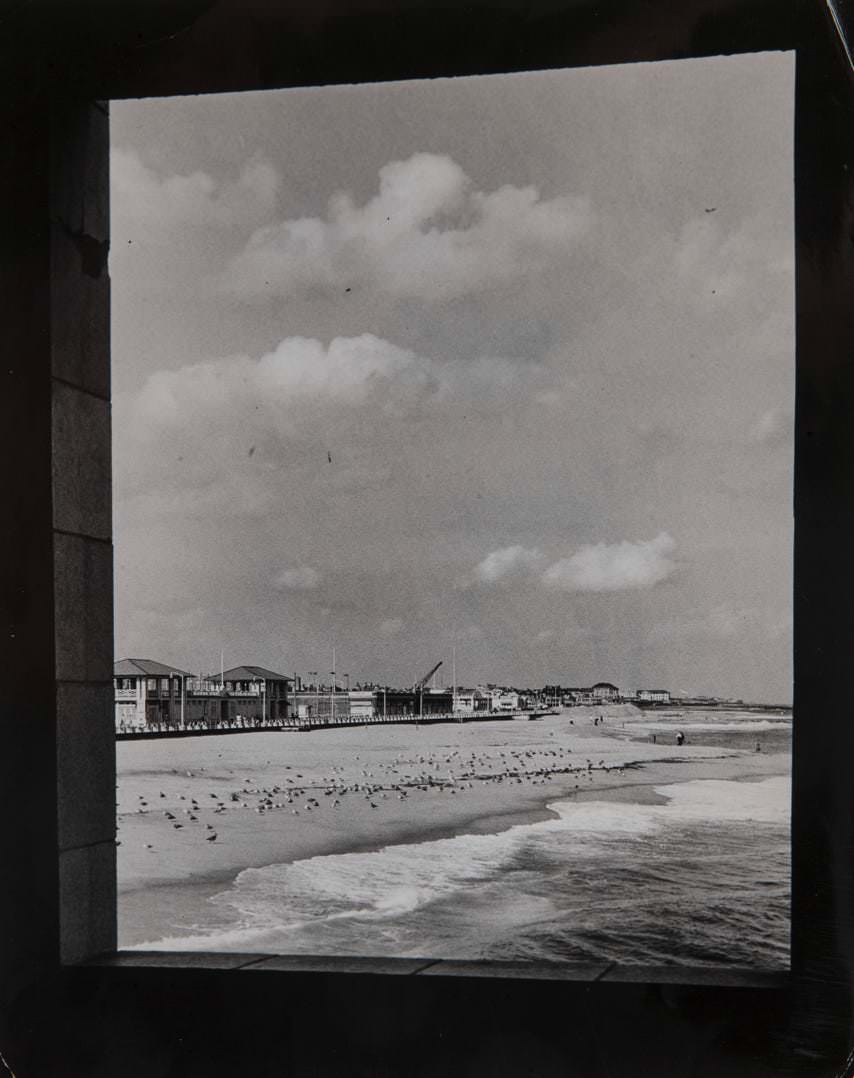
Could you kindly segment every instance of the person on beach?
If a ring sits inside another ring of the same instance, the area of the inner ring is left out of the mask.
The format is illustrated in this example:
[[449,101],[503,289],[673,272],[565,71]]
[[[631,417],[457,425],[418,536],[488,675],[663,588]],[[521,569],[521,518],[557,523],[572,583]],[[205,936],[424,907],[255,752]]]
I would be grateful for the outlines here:
[[679,746],[683,745],[685,740],[685,736],[682,731],[678,731],[676,737],[676,744]]

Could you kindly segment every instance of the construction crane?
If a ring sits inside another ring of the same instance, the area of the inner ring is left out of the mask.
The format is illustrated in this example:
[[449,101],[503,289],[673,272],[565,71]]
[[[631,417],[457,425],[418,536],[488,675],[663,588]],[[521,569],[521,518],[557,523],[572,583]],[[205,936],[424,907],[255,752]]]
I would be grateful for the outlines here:
[[443,664],[443,660],[439,660],[429,671],[426,675],[425,675],[413,685],[413,692],[423,688],[430,679]]

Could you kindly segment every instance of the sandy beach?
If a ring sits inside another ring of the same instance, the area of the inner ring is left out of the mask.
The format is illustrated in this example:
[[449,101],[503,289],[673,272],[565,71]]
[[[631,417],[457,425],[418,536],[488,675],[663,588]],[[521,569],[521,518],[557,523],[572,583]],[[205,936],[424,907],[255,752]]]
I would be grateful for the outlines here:
[[[555,815],[547,804],[570,799],[650,803],[660,799],[656,785],[700,779],[756,779],[788,773],[787,753],[757,753],[691,744],[677,746],[666,721],[656,723],[657,740],[630,740],[635,730],[643,737],[648,718],[626,705],[595,709],[580,708],[536,721],[517,720],[428,726],[389,725],[118,744],[117,787],[120,945],[131,946],[162,939],[176,923],[207,923],[212,914],[207,899],[244,869],[289,863],[328,854],[357,852],[463,834],[493,833]],[[597,714],[605,717],[602,726],[592,725]]]

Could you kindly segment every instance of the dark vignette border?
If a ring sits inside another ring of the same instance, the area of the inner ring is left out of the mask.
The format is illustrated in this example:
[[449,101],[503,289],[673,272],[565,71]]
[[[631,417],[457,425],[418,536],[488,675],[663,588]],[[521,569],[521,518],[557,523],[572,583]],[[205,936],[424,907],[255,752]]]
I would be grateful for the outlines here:
[[[851,978],[854,968],[854,806],[848,775],[854,736],[845,708],[854,631],[850,538],[854,512],[852,262],[852,71],[840,33],[850,12],[821,0],[469,0],[279,0],[69,0],[53,3],[0,3],[4,126],[0,257],[6,354],[3,394],[8,526],[3,529],[7,679],[2,708],[0,863],[6,880],[0,891],[0,1050],[17,1074],[63,1075],[266,1073],[684,1075],[842,1074],[851,1036]],[[112,620],[109,509],[107,134],[105,99],[630,62],[782,48],[797,50],[796,157],[797,337],[794,777],[792,971],[788,979],[694,971],[485,966],[461,963],[301,960],[252,956],[111,956],[115,943],[110,672]]]

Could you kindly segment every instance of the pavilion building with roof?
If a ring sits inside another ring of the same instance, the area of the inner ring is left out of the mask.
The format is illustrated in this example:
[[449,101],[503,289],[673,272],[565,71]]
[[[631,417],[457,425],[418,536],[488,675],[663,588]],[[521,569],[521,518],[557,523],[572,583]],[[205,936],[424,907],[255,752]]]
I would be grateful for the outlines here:
[[148,659],[124,658],[114,664],[115,731],[122,733],[189,728],[234,727],[281,725],[288,720],[290,678],[260,666],[243,665],[206,676],[195,675],[178,667]]
[[181,725],[182,704],[186,720],[186,681],[194,676],[176,666],[171,666],[151,659],[125,658],[114,663],[114,687],[116,732],[129,732]]

